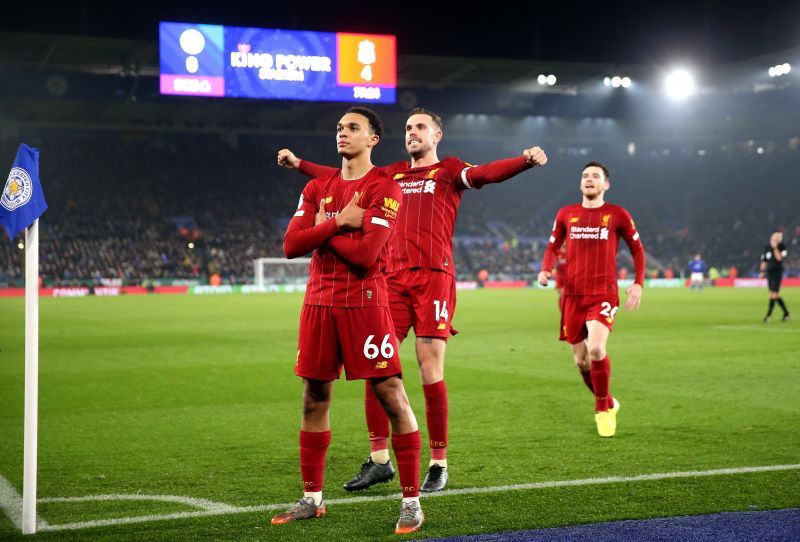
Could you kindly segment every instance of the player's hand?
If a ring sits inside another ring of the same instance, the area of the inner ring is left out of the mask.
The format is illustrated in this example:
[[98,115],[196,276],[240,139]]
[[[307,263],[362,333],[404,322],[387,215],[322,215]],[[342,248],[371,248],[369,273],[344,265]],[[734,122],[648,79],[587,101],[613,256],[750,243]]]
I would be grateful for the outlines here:
[[542,286],[547,286],[550,278],[552,277],[552,273],[547,271],[541,271],[538,275],[538,283]]
[[339,229],[343,229],[349,231],[358,230],[362,229],[364,213],[364,209],[360,208],[357,203],[359,194],[356,192],[351,200],[345,208],[336,215],[336,222]]
[[319,209],[315,215],[314,226],[318,225],[324,222],[328,219],[325,210],[325,199],[321,199]]
[[288,149],[282,149],[278,151],[277,160],[277,164],[287,169],[299,169],[300,159],[295,156],[293,152]]
[[642,294],[642,286],[636,283],[632,284],[627,290],[628,298],[625,304],[625,308],[628,310],[637,310],[640,305]]
[[536,146],[529,149],[526,149],[523,151],[523,155],[526,159],[527,164],[534,166],[544,166],[547,162],[547,157],[544,151],[540,147]]

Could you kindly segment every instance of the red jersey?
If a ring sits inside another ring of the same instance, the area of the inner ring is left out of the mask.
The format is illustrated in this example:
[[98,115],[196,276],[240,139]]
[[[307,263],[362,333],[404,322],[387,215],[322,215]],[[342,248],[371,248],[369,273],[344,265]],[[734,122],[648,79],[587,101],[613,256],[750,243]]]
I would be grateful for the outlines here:
[[[453,237],[459,204],[465,190],[474,188],[479,189],[486,184],[501,182],[531,167],[524,156],[494,161],[477,167],[454,157],[448,157],[430,166],[412,168],[408,161],[400,161],[379,169],[396,181],[404,195],[403,211],[398,216],[395,235],[390,240],[392,252],[388,273],[416,267],[441,270],[455,276],[455,266],[453,258]],[[332,169],[301,160],[300,172],[317,176]]]
[[[389,258],[388,240],[393,230],[403,197],[399,186],[374,166],[365,176],[355,180],[343,180],[340,170],[321,178],[312,179],[303,190],[297,210],[287,229],[283,250],[289,258],[301,256],[314,249],[304,304],[337,307],[355,307],[388,306],[387,288],[384,276]],[[352,199],[357,191],[359,195],[357,202],[365,211],[362,230],[348,233],[338,231],[334,218]],[[323,198],[328,220],[314,227],[314,219]]]
[[552,272],[558,250],[565,241],[568,261],[566,283],[564,290],[564,295],[592,295],[609,294],[618,295],[616,268],[616,260],[619,238],[624,239],[629,246],[634,262],[636,283],[643,285],[645,272],[645,251],[634,223],[629,213],[621,206],[605,203],[597,208],[586,208],[579,204],[563,207],[558,212],[542,265],[542,270]]

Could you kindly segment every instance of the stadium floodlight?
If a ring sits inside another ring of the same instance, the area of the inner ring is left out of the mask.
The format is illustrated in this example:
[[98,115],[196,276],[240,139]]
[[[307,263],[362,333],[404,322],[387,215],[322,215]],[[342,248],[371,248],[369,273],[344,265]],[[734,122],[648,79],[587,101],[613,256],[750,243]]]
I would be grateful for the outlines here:
[[788,74],[791,70],[791,65],[788,63],[784,63],[773,66],[769,68],[768,73],[770,77],[776,77]]
[[629,88],[632,83],[631,77],[615,75],[613,76],[608,76],[604,77],[603,82],[604,86],[608,87],[619,88]]
[[556,84],[557,80],[556,76],[552,74],[551,74],[546,77],[546,83],[550,86],[552,86]]
[[541,75],[538,75],[537,80],[538,83],[543,86],[546,84],[547,84],[547,76],[543,74],[539,74]]
[[24,248],[24,244],[23,242],[19,242],[18,245],[17,245],[20,250],[23,250]]
[[696,85],[692,74],[686,69],[681,68],[673,71],[666,77],[665,84],[665,89],[667,94],[671,99],[678,100],[684,99],[693,94],[696,90]]
[[190,249],[194,249],[195,246],[193,242],[189,242],[187,246]]

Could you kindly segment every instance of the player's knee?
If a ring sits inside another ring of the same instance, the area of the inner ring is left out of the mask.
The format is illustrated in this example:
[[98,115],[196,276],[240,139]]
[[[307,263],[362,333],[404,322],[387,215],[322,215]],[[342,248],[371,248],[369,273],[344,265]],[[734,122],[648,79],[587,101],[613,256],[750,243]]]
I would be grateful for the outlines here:
[[599,345],[589,346],[589,355],[592,360],[601,360],[606,357],[606,352],[604,347]]
[[314,417],[323,415],[328,411],[330,404],[329,399],[325,399],[320,397],[309,394],[304,394],[303,399],[303,413],[304,417]]
[[590,368],[590,361],[582,355],[580,356],[574,356],[574,362],[577,368],[582,371],[588,371]]
[[420,372],[422,383],[426,385],[435,383],[444,379],[444,362],[437,359],[432,359],[424,360],[420,359],[419,361]]

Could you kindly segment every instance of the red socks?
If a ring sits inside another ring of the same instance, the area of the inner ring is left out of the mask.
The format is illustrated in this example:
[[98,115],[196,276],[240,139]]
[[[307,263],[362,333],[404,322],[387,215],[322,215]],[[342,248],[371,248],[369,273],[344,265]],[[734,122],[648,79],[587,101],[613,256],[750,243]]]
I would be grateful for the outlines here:
[[326,452],[331,440],[331,430],[322,432],[308,432],[300,430],[300,465],[304,488],[305,492],[323,491],[324,471],[324,465]]
[[579,369],[579,371],[587,388],[593,393],[594,393],[594,389],[591,378],[591,371],[589,370],[585,371],[581,369]]
[[591,381],[594,391],[596,405],[594,409],[598,412],[603,411],[607,411],[612,400],[609,389],[610,385],[610,362],[608,356],[600,360],[591,362],[590,371]]
[[426,416],[431,452],[431,459],[436,460],[441,460],[446,459],[446,455],[448,432],[448,401],[447,390],[444,380],[432,384],[423,386],[426,405]]
[[388,449],[388,440],[390,428],[390,421],[377,397],[374,393],[372,386],[369,380],[365,380],[365,410],[367,426],[369,434],[371,452]]
[[402,493],[404,498],[419,496],[419,484],[420,454],[421,444],[420,433],[418,430],[411,433],[392,435],[392,445],[397,462]]

